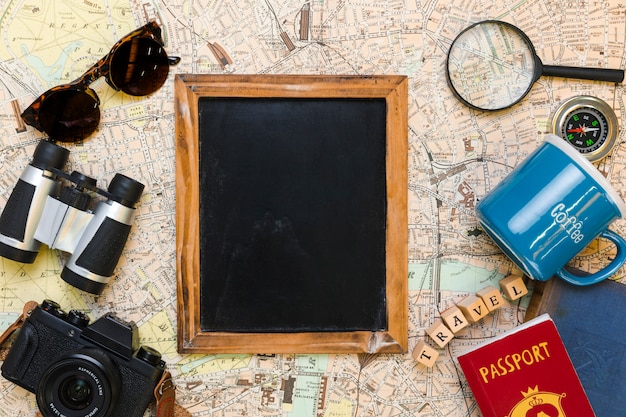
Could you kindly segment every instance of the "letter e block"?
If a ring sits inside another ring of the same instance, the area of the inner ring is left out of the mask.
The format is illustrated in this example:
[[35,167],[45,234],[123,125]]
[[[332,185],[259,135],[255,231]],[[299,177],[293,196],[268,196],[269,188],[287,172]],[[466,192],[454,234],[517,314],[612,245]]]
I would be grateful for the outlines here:
[[525,284],[521,275],[510,275],[499,281],[499,284],[506,298],[512,301],[516,300],[528,294],[528,290]]
[[503,306],[505,302],[499,289],[493,286],[489,286],[482,289],[475,294],[482,299],[490,313],[499,308]]
[[439,355],[438,351],[429,345],[423,340],[420,340],[415,347],[412,352],[412,357],[419,363],[428,367],[432,367]]
[[462,311],[465,316],[471,323],[475,323],[484,317],[489,313],[489,310],[481,298],[475,295],[471,295],[464,298],[457,303],[457,307]]
[[441,312],[441,318],[452,332],[456,333],[467,326],[469,323],[459,308],[455,306],[453,306]]
[[425,332],[434,340],[437,345],[441,348],[445,347],[454,337],[454,335],[445,325],[441,319],[437,319]]

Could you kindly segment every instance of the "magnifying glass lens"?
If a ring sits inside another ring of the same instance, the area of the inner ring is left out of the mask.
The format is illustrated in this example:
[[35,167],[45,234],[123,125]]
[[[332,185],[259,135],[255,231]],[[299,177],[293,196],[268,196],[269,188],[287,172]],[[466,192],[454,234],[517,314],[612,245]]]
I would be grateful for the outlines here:
[[448,82],[456,96],[468,106],[481,110],[500,110],[516,104],[529,92],[533,84],[541,75],[621,83],[624,79],[624,70],[614,69],[544,65],[538,57],[530,39],[518,28],[506,22],[494,20],[486,20],[472,25],[460,33],[451,45],[446,64]]
[[471,26],[459,34],[452,44],[447,59],[447,71],[449,83],[458,98],[472,107],[484,110],[496,110],[506,108],[520,101],[530,89],[537,77],[534,48],[526,36],[514,27],[498,21],[484,21]]

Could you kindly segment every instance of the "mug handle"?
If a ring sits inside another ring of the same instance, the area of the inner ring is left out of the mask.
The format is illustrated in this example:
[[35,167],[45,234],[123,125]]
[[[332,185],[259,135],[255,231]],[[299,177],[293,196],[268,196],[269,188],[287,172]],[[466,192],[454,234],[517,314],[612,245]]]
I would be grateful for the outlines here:
[[622,265],[626,262],[626,240],[619,235],[608,229],[601,232],[599,236],[603,237],[611,241],[616,245],[617,251],[614,259],[603,269],[587,276],[581,276],[575,275],[562,268],[556,272],[557,276],[565,281],[574,285],[585,286],[595,284],[608,278],[620,269]]

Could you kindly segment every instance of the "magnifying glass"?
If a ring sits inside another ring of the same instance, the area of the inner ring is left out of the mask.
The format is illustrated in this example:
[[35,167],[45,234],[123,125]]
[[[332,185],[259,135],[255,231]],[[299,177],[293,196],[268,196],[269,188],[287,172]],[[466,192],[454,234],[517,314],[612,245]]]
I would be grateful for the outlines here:
[[541,75],[621,83],[624,78],[624,70],[543,65],[527,35],[514,25],[502,21],[486,20],[472,25],[461,32],[452,43],[447,57],[446,68],[448,82],[457,98],[470,107],[480,110],[498,110],[507,108],[519,102],[530,90]]

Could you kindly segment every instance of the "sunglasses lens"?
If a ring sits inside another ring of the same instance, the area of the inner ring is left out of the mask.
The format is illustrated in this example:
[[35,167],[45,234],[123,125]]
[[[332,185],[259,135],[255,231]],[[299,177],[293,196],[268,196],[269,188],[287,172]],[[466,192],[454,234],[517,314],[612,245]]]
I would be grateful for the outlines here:
[[42,101],[39,111],[39,122],[41,126],[41,130],[48,134],[52,139],[67,142],[72,142],[84,139],[95,131],[100,121],[100,112],[97,99],[86,92],[82,90],[70,89],[66,89],[53,92]]
[[144,37],[135,37],[121,44],[114,53],[111,59],[111,71],[110,78],[113,85],[128,94],[136,96],[143,96],[153,93],[163,85],[169,73],[169,64],[167,55],[163,47],[153,39]]

